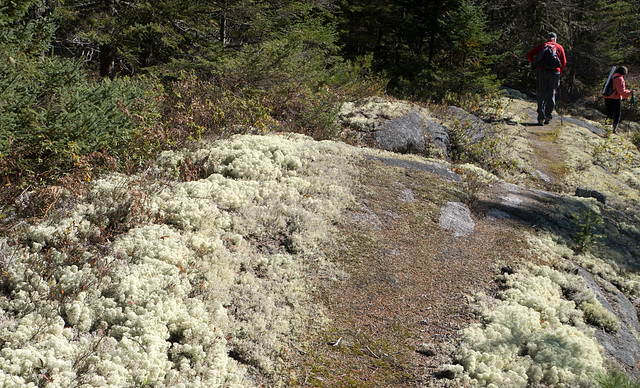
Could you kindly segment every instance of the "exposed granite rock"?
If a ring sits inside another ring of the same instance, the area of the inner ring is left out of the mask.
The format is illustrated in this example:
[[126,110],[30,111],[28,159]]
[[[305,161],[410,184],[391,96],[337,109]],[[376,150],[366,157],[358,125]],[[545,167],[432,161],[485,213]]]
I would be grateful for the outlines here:
[[440,227],[453,233],[455,237],[461,237],[469,235],[475,228],[475,223],[471,217],[471,213],[468,207],[459,202],[448,202],[440,208],[439,223]]
[[603,330],[596,331],[595,335],[599,344],[603,346],[606,355],[614,360],[629,373],[636,375],[636,377],[640,377],[640,375],[635,368],[640,361],[640,343],[637,338],[640,334],[640,325],[635,307],[624,294],[619,291],[611,284],[604,289],[597,282],[606,283],[603,279],[596,280],[589,272],[582,268],[578,268],[578,274],[584,278],[588,288],[592,290],[601,304],[607,309],[616,315],[621,325],[619,330],[614,333],[609,333]]
[[606,198],[605,195],[595,190],[591,190],[582,188],[576,188],[575,192],[575,196],[579,197],[588,198],[594,198],[599,202],[603,204],[607,203],[606,202]]
[[408,114],[399,118],[386,121],[376,130],[375,135],[377,143],[385,150],[401,153],[422,153],[426,150],[425,141],[425,128],[423,124],[423,115],[414,110]]
[[365,138],[369,137],[375,145],[385,150],[401,153],[412,153],[447,159],[449,155],[449,134],[445,127],[425,108],[406,101],[398,101],[377,97],[355,102],[344,103],[338,115],[339,122],[343,126]]

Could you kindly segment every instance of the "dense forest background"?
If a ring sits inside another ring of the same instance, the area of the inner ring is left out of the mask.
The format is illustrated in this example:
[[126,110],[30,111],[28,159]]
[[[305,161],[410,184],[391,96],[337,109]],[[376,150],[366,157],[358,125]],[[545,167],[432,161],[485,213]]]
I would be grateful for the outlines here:
[[128,169],[141,167],[155,151],[204,137],[277,130],[305,132],[319,139],[337,135],[334,117],[336,102],[378,93],[421,101],[454,101],[465,96],[489,94],[502,84],[533,93],[534,79],[524,55],[550,31],[556,31],[569,61],[561,82],[565,102],[595,97],[611,65],[628,65],[631,76],[640,69],[640,1],[594,0],[541,1],[537,0],[421,0],[188,0],[1,0],[0,13],[0,175],[11,199],[28,187],[70,179],[86,179],[102,168]]

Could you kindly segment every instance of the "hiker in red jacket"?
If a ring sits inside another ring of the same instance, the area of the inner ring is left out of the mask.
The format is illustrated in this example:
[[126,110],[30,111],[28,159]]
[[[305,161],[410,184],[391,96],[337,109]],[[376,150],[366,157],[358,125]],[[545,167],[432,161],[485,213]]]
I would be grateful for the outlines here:
[[[556,43],[557,37],[555,33],[551,32],[547,34],[547,42],[538,45],[528,52],[526,56],[529,61],[537,70],[537,110],[538,114],[537,119],[539,125],[546,124],[552,119],[555,106],[556,89],[560,86],[560,77],[566,66],[566,60],[564,48],[560,44]],[[554,65],[550,66],[545,65],[538,56],[548,45],[555,54],[555,60]]]
[[612,120],[613,129],[613,133],[617,133],[617,128],[620,121],[621,113],[622,99],[630,97],[634,94],[634,90],[627,90],[625,81],[623,76],[628,73],[628,69],[623,66],[619,66],[616,70],[613,76],[613,93],[604,97],[605,106],[608,118]]

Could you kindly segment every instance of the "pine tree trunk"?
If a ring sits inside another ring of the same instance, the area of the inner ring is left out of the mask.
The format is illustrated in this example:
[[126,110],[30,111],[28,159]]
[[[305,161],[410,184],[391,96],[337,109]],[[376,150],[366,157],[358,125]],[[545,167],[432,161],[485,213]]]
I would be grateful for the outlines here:
[[112,46],[108,44],[100,45],[100,77],[107,77],[112,78],[114,74],[114,50]]

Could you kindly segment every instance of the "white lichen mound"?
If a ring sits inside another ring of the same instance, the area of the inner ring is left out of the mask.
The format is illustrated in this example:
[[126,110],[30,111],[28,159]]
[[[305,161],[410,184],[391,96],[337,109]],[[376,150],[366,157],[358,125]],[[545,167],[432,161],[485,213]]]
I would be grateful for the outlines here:
[[[283,361],[293,350],[294,338],[299,339],[313,321],[319,324],[325,319],[310,301],[309,265],[332,271],[318,247],[330,235],[332,225],[352,199],[352,164],[359,156],[359,149],[332,142],[317,142],[300,135],[274,136],[238,136],[194,151],[166,152],[153,175],[127,176],[112,175],[96,181],[91,194],[66,215],[31,227],[24,245],[13,245],[2,239],[0,250],[10,256],[12,261],[4,286],[11,296],[2,300],[0,315],[0,386],[71,386],[112,387],[149,386],[194,387],[244,387],[253,385],[251,369],[266,377],[287,367]],[[177,179],[179,170],[188,160],[202,172],[198,179],[185,182]]]
[[381,121],[396,119],[404,116],[413,111],[419,112],[423,117],[432,120],[436,120],[427,109],[423,108],[418,105],[402,101],[392,100],[379,97],[371,97],[354,102],[347,102],[342,105],[338,113],[338,120],[344,125],[365,132],[372,132],[380,125]]
[[561,284],[566,281],[565,274],[545,267],[532,267],[531,271],[524,271],[505,276],[506,289],[495,307],[485,312],[482,323],[466,329],[461,345],[454,355],[455,363],[464,367],[464,374],[454,380],[453,384],[465,384],[473,386],[504,387],[519,387],[534,386],[538,384],[554,386],[591,386],[595,375],[604,371],[601,352],[592,332],[584,323],[581,311],[577,309],[574,302],[563,299]]

